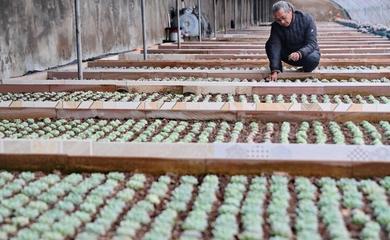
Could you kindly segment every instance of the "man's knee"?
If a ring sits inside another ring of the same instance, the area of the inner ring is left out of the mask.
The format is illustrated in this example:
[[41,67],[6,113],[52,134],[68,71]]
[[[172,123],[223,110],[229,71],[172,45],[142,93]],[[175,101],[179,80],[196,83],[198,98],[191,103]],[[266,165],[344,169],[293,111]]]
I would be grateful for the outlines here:
[[314,52],[310,54],[303,59],[303,70],[306,72],[310,72],[314,70],[319,64],[320,58],[320,53],[318,52]]
[[320,53],[315,51],[316,52],[313,52],[307,56],[307,60],[310,62],[316,63],[315,62],[319,63],[320,59]]
[[269,40],[268,40],[265,45],[265,48],[267,52],[271,49],[271,44]]

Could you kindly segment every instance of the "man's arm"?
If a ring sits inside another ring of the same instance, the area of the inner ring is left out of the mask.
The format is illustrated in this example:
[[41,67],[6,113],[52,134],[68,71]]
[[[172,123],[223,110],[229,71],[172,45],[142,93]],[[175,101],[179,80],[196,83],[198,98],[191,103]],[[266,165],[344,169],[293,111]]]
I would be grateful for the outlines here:
[[270,68],[271,72],[281,72],[282,70],[281,68],[280,70],[281,62],[281,54],[282,46],[280,37],[274,25],[272,25],[271,29],[271,33],[268,42],[267,50],[269,54],[268,55],[270,63]]
[[305,30],[305,46],[304,46],[300,49],[298,51],[301,56],[301,58],[303,58],[313,52],[317,47],[318,46],[317,41],[317,30],[315,22],[312,16],[310,15],[307,16],[307,21],[309,21],[307,28]]

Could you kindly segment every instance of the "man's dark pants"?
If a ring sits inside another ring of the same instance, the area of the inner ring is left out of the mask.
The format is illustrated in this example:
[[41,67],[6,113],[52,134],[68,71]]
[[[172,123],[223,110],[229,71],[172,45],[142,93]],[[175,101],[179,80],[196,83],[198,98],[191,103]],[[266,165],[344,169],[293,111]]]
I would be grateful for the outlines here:
[[[291,60],[287,59],[290,53],[285,52],[282,50],[281,56],[281,60],[284,62],[293,66],[299,66],[303,67],[303,71],[306,72],[311,72],[319,65],[320,57],[320,52],[316,50],[311,53],[303,58],[295,62]],[[266,47],[266,52],[267,54],[269,60],[270,58],[270,53],[271,47],[268,41],[267,40]],[[282,62],[280,62],[278,68],[281,71],[283,71],[282,64]]]

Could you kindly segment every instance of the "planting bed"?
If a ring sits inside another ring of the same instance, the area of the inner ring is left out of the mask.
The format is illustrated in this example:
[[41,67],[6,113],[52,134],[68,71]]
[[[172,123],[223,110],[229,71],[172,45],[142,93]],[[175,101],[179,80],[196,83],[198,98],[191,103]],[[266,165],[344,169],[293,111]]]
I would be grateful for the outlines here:
[[0,239],[179,239],[185,240],[200,239],[365,239],[388,239],[390,231],[390,204],[390,177],[367,179],[341,178],[343,179],[294,177],[278,175],[266,176],[228,176],[220,175],[193,176],[185,175],[181,176],[168,174],[159,176],[113,172],[107,174],[91,173],[66,175],[59,173],[46,174],[39,172],[4,172],[0,173]]
[[[139,78],[135,80],[128,80],[131,81],[135,81],[139,82],[148,81],[156,81],[167,82],[165,81],[174,82],[172,81],[179,82],[187,81],[190,82],[248,82],[261,83],[265,83],[270,82],[264,79],[259,80],[257,79],[237,78],[231,77],[233,78],[219,78],[209,77],[205,78],[199,77],[166,77],[162,78]],[[350,77],[352,78],[340,79],[326,79],[310,78],[298,79],[300,78],[294,79],[279,79],[276,81],[271,82],[273,83],[390,83],[390,79],[384,77],[377,79],[371,79],[363,78],[359,79]],[[76,80],[74,79],[54,79],[57,80]],[[89,79],[92,80],[100,80],[98,79]],[[8,84],[12,84],[12,82],[8,82]]]
[[371,95],[366,96],[356,95],[330,95],[326,94],[322,95],[312,94],[309,95],[301,94],[281,95],[283,94],[274,95],[270,94],[266,95],[259,95],[255,94],[251,95],[241,94],[199,94],[187,93],[183,94],[169,93],[135,93],[113,92],[74,91],[76,92],[43,92],[21,93],[0,93],[0,102],[5,101],[80,101],[99,101],[122,102],[132,102],[149,101],[153,102],[157,101],[172,102],[231,102],[254,103],[333,103],[337,104],[342,103],[373,104],[390,104],[390,96],[378,96],[378,97]]
[[[200,71],[198,70],[207,71],[221,70],[232,71],[265,71],[270,68],[264,67],[226,67],[222,66],[212,67],[172,67],[168,66],[164,67],[156,67],[145,66],[141,67],[90,67],[85,70],[95,71],[110,70],[114,70],[116,71],[121,70],[125,71],[140,70],[155,71],[164,70],[187,71]],[[357,72],[361,71],[365,72],[370,71],[390,71],[390,66],[373,66],[369,67],[365,66],[350,66],[346,67],[332,66],[321,66],[316,69],[325,72],[331,71],[344,72]],[[284,66],[284,71],[297,71],[298,67]]]
[[134,142],[195,143],[229,142],[250,143],[287,143],[310,144],[364,144],[369,145],[390,144],[390,125],[389,121],[371,122],[366,121],[356,122],[322,122],[318,121],[306,122],[277,122],[239,121],[235,122],[221,121],[185,121],[161,119],[121,120],[107,120],[97,119],[73,120],[44,118],[46,119],[6,120],[0,120],[0,138],[50,139],[54,138],[65,139],[89,139],[97,141],[118,142]]
[[[341,80],[335,79],[326,79],[308,78],[306,79],[279,79],[273,82],[280,83],[288,83],[292,82],[297,83],[347,83],[345,82],[354,83],[390,83],[390,79],[386,78],[376,79],[357,79],[353,78]],[[173,77],[171,78],[150,78],[152,79],[145,78],[141,78],[136,81],[184,81],[207,82],[254,82],[265,83],[269,81],[262,79],[263,80],[251,79],[229,78],[216,78],[208,77],[210,78],[187,77]]]

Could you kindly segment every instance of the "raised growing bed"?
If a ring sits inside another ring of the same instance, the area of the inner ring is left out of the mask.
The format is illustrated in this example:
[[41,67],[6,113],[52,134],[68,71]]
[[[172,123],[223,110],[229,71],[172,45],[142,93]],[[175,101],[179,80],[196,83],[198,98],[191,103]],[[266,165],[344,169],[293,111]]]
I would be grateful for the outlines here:
[[154,102],[158,101],[169,102],[229,102],[252,103],[311,103],[332,103],[336,104],[343,103],[372,104],[390,104],[390,96],[375,96],[371,95],[365,96],[348,94],[342,95],[331,95],[325,94],[321,95],[313,94],[308,95],[304,94],[292,94],[288,95],[278,94],[273,94],[261,95],[255,94],[251,95],[243,94],[199,94],[187,93],[183,94],[171,93],[161,93],[157,92],[151,93],[140,93],[87,91],[76,91],[72,92],[40,92],[18,93],[0,93],[0,102],[11,101],[46,101],[50,102],[59,101],[92,101],[125,102],[138,102],[143,101]]
[[[221,60],[217,61],[205,60],[192,61],[178,60],[174,61],[170,60],[158,61],[160,60],[138,60],[96,60],[88,63],[88,67],[158,67],[163,68],[168,67],[172,68],[177,67],[181,67],[185,68],[190,67],[199,67],[203,68],[207,67],[209,68],[222,66],[234,68],[235,67],[241,67],[252,68],[265,66],[268,67],[269,65],[268,59],[257,60]],[[341,67],[350,66],[387,66],[390,64],[388,59],[369,59],[371,60],[363,59],[322,59],[320,62],[320,66],[337,66]],[[377,46],[383,47],[390,46],[390,42],[386,43],[377,43],[379,44],[372,43],[368,46],[374,48]],[[207,46],[220,47],[219,43]],[[257,45],[252,46],[258,48],[263,46]],[[355,44],[356,48],[362,44]],[[177,44],[173,46],[177,49]],[[336,44],[335,46],[344,46]],[[235,45],[229,47],[235,48]],[[191,48],[191,45],[186,46]],[[249,47],[253,45],[246,45]],[[186,47],[184,44],[182,47]]]
[[[178,67],[174,66],[174,67],[167,66],[163,67],[143,66],[139,66],[133,67],[134,66],[124,67],[90,67],[85,70],[90,71],[102,71],[107,70],[118,71],[122,70],[129,71],[145,71],[143,70],[152,71],[161,71],[165,70],[182,71],[219,71],[223,70],[228,71],[236,71],[240,72],[245,71],[266,71],[269,67],[229,67],[220,65],[222,66],[208,67],[203,66],[195,67]],[[316,70],[324,73],[331,72],[356,72],[385,71],[385,72],[390,70],[390,66],[348,66],[344,67],[336,66],[319,66]],[[284,71],[297,71],[298,67],[284,66]]]
[[54,138],[65,139],[89,139],[97,141],[116,142],[156,142],[173,143],[177,142],[188,143],[221,143],[225,142],[236,143],[280,143],[321,144],[360,144],[374,145],[381,144],[390,145],[390,125],[388,121],[374,122],[363,121],[359,122],[322,122],[318,121],[308,122],[273,122],[239,121],[235,122],[221,121],[182,121],[161,119],[121,120],[86,119],[82,120],[53,119],[45,118],[46,119],[6,120],[0,120],[0,137],[18,139],[50,139]]
[[46,174],[39,172],[4,172],[0,173],[0,199],[0,237],[6,239],[16,238],[21,239],[169,239],[267,239],[271,238],[284,239],[332,239],[336,238],[347,239],[355,238],[364,239],[388,239],[390,230],[389,225],[390,208],[388,200],[390,196],[390,178],[360,179],[349,178],[335,179],[326,177],[322,178],[291,177],[279,175],[265,176],[252,176],[238,175],[234,176],[216,175],[195,176],[187,175],[170,175],[124,174],[119,172],[82,174],[75,173],[68,175],[58,173]]
[[[245,71],[233,70],[181,70],[183,71],[175,70],[131,70],[119,68],[97,68],[95,69],[86,69],[84,72],[84,78],[87,79],[118,80],[127,80],[143,78],[162,78],[166,77],[173,78],[185,77],[210,78],[228,78],[232,76],[241,79],[253,79],[262,80],[268,77],[269,73],[269,70],[249,70]],[[278,75],[280,79],[298,79],[313,78],[326,79],[324,78],[333,79],[340,79],[340,80],[348,78],[365,79],[376,79],[384,77],[389,78],[390,74],[389,70],[378,71],[374,70],[355,71],[343,70],[333,70],[329,71],[320,71],[308,73],[306,72],[286,71]],[[71,70],[60,70],[56,71],[48,71],[48,79],[73,79],[77,78],[77,71]]]

